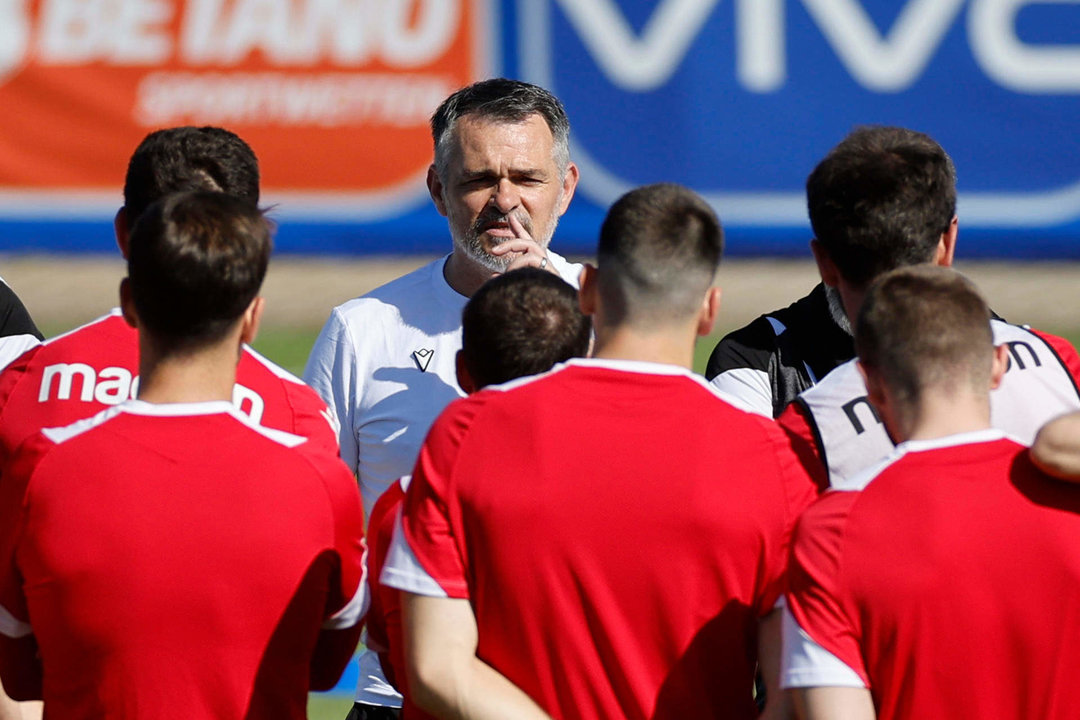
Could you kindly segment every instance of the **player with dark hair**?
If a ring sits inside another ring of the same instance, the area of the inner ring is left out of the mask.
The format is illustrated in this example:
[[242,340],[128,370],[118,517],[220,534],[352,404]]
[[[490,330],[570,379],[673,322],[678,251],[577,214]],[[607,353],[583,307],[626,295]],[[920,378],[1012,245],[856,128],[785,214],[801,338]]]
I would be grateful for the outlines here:
[[[455,359],[461,344],[461,312],[467,300],[490,278],[512,269],[531,266],[553,273],[575,286],[582,266],[568,262],[548,248],[559,218],[566,210],[575,191],[579,170],[569,161],[567,116],[558,100],[544,89],[519,81],[500,78],[485,80],[459,90],[446,99],[432,117],[434,160],[428,172],[428,188],[437,210],[447,218],[453,245],[450,254],[334,309],[314,345],[303,376],[328,404],[340,426],[341,457],[356,472],[367,512],[391,483],[411,472],[421,444],[435,417],[449,402],[465,394],[457,382]],[[375,654],[361,655],[360,685],[353,719],[392,717],[384,708],[399,706],[402,699],[380,677]],[[368,341],[375,334],[381,342]]]
[[798,514],[813,498],[814,488],[774,422],[732,407],[691,371],[694,339],[710,331],[718,308],[719,290],[711,286],[721,253],[722,236],[716,215],[703,199],[679,185],[652,185],[627,193],[611,208],[600,232],[597,268],[586,268],[582,281],[581,308],[594,318],[595,358],[573,360],[544,375],[489,388],[451,404],[435,423],[419,456],[381,582],[403,590],[405,652],[413,700],[430,712],[446,717],[553,717],[756,718],[751,691],[760,640],[762,666],[770,684],[777,679],[778,615],[772,612],[782,590],[789,534]]
[[849,321],[868,282],[887,269],[929,261],[947,266],[952,262],[957,236],[955,170],[951,159],[935,141],[923,133],[896,127],[869,126],[857,128],[832,150],[811,173],[806,184],[808,211],[815,238],[810,244],[823,281],[811,293],[788,307],[759,317],[750,324],[723,337],[708,361],[706,376],[719,389],[741,399],[762,414],[776,417],[797,396],[854,355]]
[[[818,238],[814,247],[824,282],[836,288],[849,317],[857,313],[868,282],[885,271],[915,264],[950,265],[955,244],[956,222],[948,220],[955,205],[952,164],[938,145],[924,135],[895,128],[865,128],[854,133],[820,163],[808,180],[811,215]],[[894,446],[872,404],[867,401],[865,384],[853,361],[844,362],[796,398],[780,416],[779,423],[814,449],[826,471],[828,484],[836,489],[888,455]],[[1066,340],[1023,326],[1013,325],[995,317],[991,323],[996,343],[1008,347],[1013,362],[999,391],[992,392],[993,425],[1028,445],[1041,425],[1052,417],[1080,407],[1080,357]]]
[[[260,177],[257,159],[251,147],[235,134],[222,128],[185,126],[154,131],[142,141],[130,159],[124,185],[124,206],[118,213],[118,220],[125,228],[134,222],[151,203],[173,192],[197,190],[214,190],[228,193],[257,205],[260,195]],[[118,229],[118,238],[126,237],[126,232]]]
[[254,338],[264,303],[258,295],[270,254],[270,226],[255,205],[222,192],[172,194],[147,208],[132,232],[127,277],[120,286],[123,317],[138,329],[140,396],[67,427],[45,429],[22,445],[6,468],[0,488],[0,637],[0,675],[14,698],[43,698],[50,716],[129,718],[305,718],[308,687],[327,689],[335,683],[357,644],[367,595],[363,563],[362,510],[354,480],[339,459],[301,437],[257,425],[231,403],[242,345]]
[[[21,441],[43,427],[65,425],[136,396],[139,384],[137,335],[124,321],[118,308],[108,314],[73,331],[50,340],[22,356],[0,375],[0,460],[15,449]],[[124,257],[131,255],[129,228],[149,204],[165,193],[183,190],[220,191],[255,205],[258,200],[258,164],[250,148],[235,134],[219,128],[180,127],[156,131],[142,141],[131,158],[125,185],[125,203],[115,217],[116,240]],[[337,450],[336,432],[322,400],[300,380],[244,345],[232,396],[239,409],[261,424],[303,436],[334,454]]]
[[497,277],[482,286],[464,307],[462,322],[462,347],[457,365],[459,384],[467,392],[546,371],[556,364],[588,353],[591,336],[591,322],[579,309],[576,289],[556,276],[533,268],[522,268]]
[[[498,384],[550,370],[556,364],[587,355],[591,340],[591,322],[579,309],[577,292],[567,283],[549,273],[533,268],[520,268],[488,281],[469,301],[463,313],[463,346],[458,356],[457,371],[460,386],[470,393]],[[369,522],[369,576],[373,579],[371,608],[367,618],[368,646],[377,648],[387,680],[397,688],[404,688],[406,676],[402,646],[399,590],[377,583],[391,539],[395,520],[411,478],[407,475],[389,488],[374,505]],[[426,717],[410,700],[406,691],[401,716],[410,719]]]
[[1074,611],[1080,598],[1080,567],[1075,558],[1075,539],[1080,531],[1080,494],[1037,471],[1024,447],[991,426],[990,390],[1001,381],[1011,357],[1007,346],[995,343],[987,306],[971,283],[949,269],[923,265],[889,272],[871,287],[856,322],[855,343],[871,401],[899,446],[886,461],[850,482],[846,491],[826,492],[801,518],[794,543],[785,629],[783,685],[796,689],[797,704],[808,720],[936,717],[1011,720],[1076,717],[1080,711],[1080,688],[1064,670],[1080,664],[1080,648],[1072,639],[1080,624]]

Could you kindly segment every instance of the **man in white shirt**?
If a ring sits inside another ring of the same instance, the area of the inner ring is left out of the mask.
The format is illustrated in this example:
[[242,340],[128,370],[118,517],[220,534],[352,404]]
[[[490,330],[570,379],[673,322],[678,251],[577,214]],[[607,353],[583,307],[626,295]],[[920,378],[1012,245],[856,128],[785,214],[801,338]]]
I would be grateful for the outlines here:
[[[447,218],[454,245],[451,254],[334,309],[315,343],[303,377],[322,396],[340,423],[341,458],[356,472],[367,515],[381,493],[398,478],[411,472],[422,442],[435,417],[451,400],[464,395],[456,380],[455,357],[461,346],[461,313],[468,298],[488,279],[512,269],[529,266],[551,271],[576,287],[580,268],[547,249],[560,216],[566,211],[575,191],[579,170],[569,159],[569,123],[561,103],[543,88],[514,80],[491,79],[463,88],[446,99],[432,117],[434,160],[426,179],[435,208]],[[354,718],[393,717],[380,707],[400,707],[400,696],[380,677],[377,656],[367,652],[361,659],[361,675]]]

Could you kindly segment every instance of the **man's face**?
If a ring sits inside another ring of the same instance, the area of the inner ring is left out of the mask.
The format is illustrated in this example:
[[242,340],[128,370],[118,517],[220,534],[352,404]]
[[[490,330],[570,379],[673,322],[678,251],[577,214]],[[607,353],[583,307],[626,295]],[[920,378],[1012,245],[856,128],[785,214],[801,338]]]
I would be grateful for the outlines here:
[[531,239],[546,249],[554,232],[558,219],[566,210],[576,185],[577,171],[572,164],[561,174],[553,157],[553,137],[543,117],[534,114],[521,123],[505,123],[467,115],[458,120],[452,132],[445,177],[439,177],[433,170],[429,175],[429,185],[436,207],[448,220],[456,251],[494,272],[501,272],[519,253],[492,256],[488,250],[514,238]]

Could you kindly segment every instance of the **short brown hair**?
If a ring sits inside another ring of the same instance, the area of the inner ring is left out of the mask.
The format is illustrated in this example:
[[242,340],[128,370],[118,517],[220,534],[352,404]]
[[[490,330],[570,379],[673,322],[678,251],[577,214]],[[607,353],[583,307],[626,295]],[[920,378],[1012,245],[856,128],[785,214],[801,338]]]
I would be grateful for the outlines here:
[[990,324],[991,312],[975,285],[953,269],[938,266],[923,265],[903,268],[885,274],[870,286],[855,325],[855,346],[860,362],[877,372],[899,402],[916,403],[927,388],[968,383],[977,393],[989,389],[993,352],[993,334]]
[[547,371],[557,363],[588,354],[591,334],[591,320],[580,311],[576,290],[556,275],[536,268],[522,268],[505,273],[488,281],[470,298],[463,311],[463,361],[477,388]]
[[818,164],[808,178],[806,185],[809,218],[816,237],[847,282],[857,287],[864,287],[877,276],[892,269],[931,261],[943,233],[947,231],[956,212],[956,174],[952,161],[942,147],[928,135],[901,127],[863,126],[855,129]]
[[271,251],[271,224],[255,205],[242,199],[219,192],[201,191],[169,195],[149,206],[134,226],[128,264],[128,273],[132,296],[140,324],[164,350],[174,352],[193,350],[220,340],[239,319],[258,293],[266,272]]
[[614,323],[628,322],[640,325],[663,324],[692,313],[700,306],[703,296],[713,281],[722,254],[723,236],[718,216],[704,199],[692,190],[677,184],[663,183],[640,187],[625,194],[610,209],[601,228],[597,252],[598,288],[608,319]]

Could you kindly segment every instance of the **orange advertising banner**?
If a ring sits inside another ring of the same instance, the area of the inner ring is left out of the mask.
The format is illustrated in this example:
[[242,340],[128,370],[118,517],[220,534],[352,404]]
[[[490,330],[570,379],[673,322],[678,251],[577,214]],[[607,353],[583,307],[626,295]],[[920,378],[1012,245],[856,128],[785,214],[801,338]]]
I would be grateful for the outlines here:
[[157,128],[185,124],[225,126],[243,136],[260,156],[265,195],[347,206],[360,216],[378,217],[418,198],[432,151],[427,119],[440,101],[457,88],[488,74],[491,66],[485,55],[491,17],[489,2],[477,0],[0,0],[0,191],[7,195],[66,192],[89,197],[106,192],[118,197],[129,155],[144,135]]

